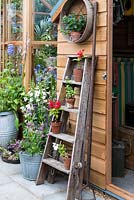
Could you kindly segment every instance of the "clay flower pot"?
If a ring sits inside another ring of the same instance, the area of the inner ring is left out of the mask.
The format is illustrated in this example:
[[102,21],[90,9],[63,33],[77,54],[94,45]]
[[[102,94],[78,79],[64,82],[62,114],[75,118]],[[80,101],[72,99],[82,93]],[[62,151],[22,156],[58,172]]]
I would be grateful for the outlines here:
[[71,161],[71,157],[66,157],[68,158],[64,158],[64,165],[65,169],[69,170],[70,168]]
[[66,104],[67,108],[74,108],[75,98],[66,98]]
[[71,32],[70,35],[70,40],[73,42],[77,41],[80,37],[81,35],[81,33],[79,32]]
[[59,122],[53,121],[55,122],[51,122],[51,127],[52,133],[57,134],[61,133],[60,132],[61,127],[62,123],[63,122]]
[[73,71],[74,81],[77,82],[81,82],[82,81],[83,73],[83,69],[81,68],[74,68]]

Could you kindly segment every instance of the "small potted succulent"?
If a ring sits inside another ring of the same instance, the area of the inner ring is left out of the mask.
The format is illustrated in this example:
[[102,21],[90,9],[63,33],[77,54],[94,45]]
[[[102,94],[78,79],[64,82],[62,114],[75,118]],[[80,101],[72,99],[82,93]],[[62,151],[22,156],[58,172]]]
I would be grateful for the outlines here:
[[74,14],[76,13],[71,13],[73,14],[65,15],[63,16],[62,20],[61,33],[62,31],[65,35],[69,35],[70,40],[74,42],[78,40],[83,32],[85,28],[86,24],[86,16],[81,14],[79,15]]
[[67,149],[64,144],[63,145],[61,141],[59,144],[55,143],[53,143],[53,148],[55,152],[58,152],[59,156],[59,160],[64,163],[64,165],[65,169],[69,170],[70,169],[71,159],[71,155],[72,154],[68,153]]
[[60,143],[59,145],[58,143],[58,151],[59,155],[63,158],[64,164],[65,169],[69,170],[70,168],[71,160],[71,156],[68,152],[67,149],[64,144]]
[[66,87],[65,85],[66,93],[66,104],[68,108],[74,108],[75,98],[74,99],[75,91],[72,85],[71,84],[70,80],[66,80]]
[[61,127],[62,123],[60,120],[60,114],[62,109],[61,108],[61,104],[59,100],[53,101],[54,100],[50,100],[49,103],[49,116],[53,117],[52,118],[51,125],[52,132],[56,134],[59,134],[60,132]]
[[77,66],[73,69],[73,73],[74,81],[79,82],[83,81],[82,80],[83,72],[83,65],[82,61],[84,57],[84,49],[82,49],[78,51],[77,54],[77,58],[76,58],[72,60],[77,62]]

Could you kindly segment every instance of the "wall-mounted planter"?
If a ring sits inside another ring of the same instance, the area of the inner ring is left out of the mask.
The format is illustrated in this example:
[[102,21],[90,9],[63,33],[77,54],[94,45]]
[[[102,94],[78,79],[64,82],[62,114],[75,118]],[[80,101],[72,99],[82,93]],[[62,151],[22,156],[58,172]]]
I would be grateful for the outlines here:
[[[74,13],[79,15],[80,14],[86,15],[86,24],[85,28],[81,34],[80,38],[78,40],[72,41],[72,40],[69,34],[65,34],[63,33],[65,37],[68,41],[71,41],[76,43],[80,43],[86,41],[92,34],[93,24],[94,14],[93,9],[93,5],[90,0],[81,0],[78,2],[75,0],[70,0],[66,2],[62,9],[60,16],[60,25],[62,30],[66,29],[65,28],[64,24],[62,22],[62,18],[66,15],[70,15],[68,14]],[[78,10],[77,8],[78,6]]]

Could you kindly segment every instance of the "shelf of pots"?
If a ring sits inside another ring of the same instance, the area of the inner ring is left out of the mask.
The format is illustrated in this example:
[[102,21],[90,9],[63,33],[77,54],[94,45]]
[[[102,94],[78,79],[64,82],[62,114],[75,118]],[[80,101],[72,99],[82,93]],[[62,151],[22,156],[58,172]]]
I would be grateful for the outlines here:
[[66,104],[67,108],[71,108],[70,109],[74,108],[75,98],[74,99],[75,93],[75,91],[72,85],[71,86],[71,81],[70,80],[66,80],[66,84],[65,88],[66,92]]
[[53,101],[54,100],[50,100],[49,103],[49,116],[52,117],[51,126],[52,133],[57,134],[59,134],[61,129],[62,123],[60,120],[60,115],[62,108],[61,109],[61,104],[59,100]]
[[[23,103],[23,95],[25,94],[25,90],[23,86],[22,85],[22,77],[19,70],[20,70],[20,60],[17,60],[16,57],[18,58],[17,51],[16,53],[14,45],[10,44],[9,43],[7,50],[7,54],[8,56],[5,67],[1,73],[0,71],[0,146],[6,147],[8,143],[12,140],[16,139],[17,137],[19,122],[17,114],[17,112],[19,108]],[[18,65],[16,64],[14,63],[18,63]]]

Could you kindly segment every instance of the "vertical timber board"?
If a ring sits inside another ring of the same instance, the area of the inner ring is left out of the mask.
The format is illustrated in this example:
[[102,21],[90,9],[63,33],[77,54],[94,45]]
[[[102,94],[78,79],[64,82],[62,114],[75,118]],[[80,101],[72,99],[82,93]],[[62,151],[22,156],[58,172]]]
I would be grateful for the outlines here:
[[24,84],[26,88],[27,92],[28,91],[30,84],[32,69],[32,51],[31,47],[32,33],[32,13],[33,9],[32,5],[31,0],[23,0],[23,48],[24,56],[23,60],[25,76],[24,80]]

